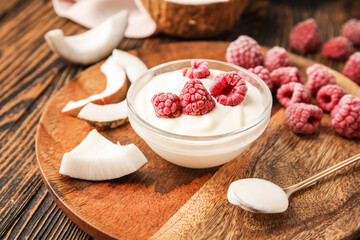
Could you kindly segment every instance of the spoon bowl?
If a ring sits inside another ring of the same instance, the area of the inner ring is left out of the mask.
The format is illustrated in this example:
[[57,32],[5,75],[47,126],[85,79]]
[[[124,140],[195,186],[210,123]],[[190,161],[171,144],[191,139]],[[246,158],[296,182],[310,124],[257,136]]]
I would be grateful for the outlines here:
[[280,213],[286,211],[289,203],[287,195],[279,186],[269,181],[263,179],[255,178],[247,178],[245,179],[237,180],[230,185],[228,192],[228,196],[229,202],[235,205],[239,205],[242,209],[256,213]]

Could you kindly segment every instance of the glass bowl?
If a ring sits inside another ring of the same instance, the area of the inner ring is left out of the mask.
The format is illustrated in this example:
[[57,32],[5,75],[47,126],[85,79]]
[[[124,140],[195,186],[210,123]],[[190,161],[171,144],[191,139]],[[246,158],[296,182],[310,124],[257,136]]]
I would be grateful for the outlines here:
[[[154,151],[165,160],[177,165],[190,168],[207,168],[221,165],[237,157],[254,141],[263,133],[269,123],[272,104],[272,96],[270,91],[266,84],[258,77],[245,69],[231,64],[219,61],[205,59],[209,64],[211,69],[241,72],[247,75],[246,80],[249,84],[253,85],[260,93],[262,99],[258,99],[262,104],[264,108],[257,118],[252,122],[241,128],[222,134],[206,136],[193,136],[177,134],[156,127],[143,119],[135,108],[134,102],[140,90],[157,75],[182,69],[191,66],[191,59],[185,59],[162,64],[150,69],[137,79],[130,87],[127,94],[128,117],[131,125],[134,130],[149,146]],[[154,94],[160,92],[156,91]]]

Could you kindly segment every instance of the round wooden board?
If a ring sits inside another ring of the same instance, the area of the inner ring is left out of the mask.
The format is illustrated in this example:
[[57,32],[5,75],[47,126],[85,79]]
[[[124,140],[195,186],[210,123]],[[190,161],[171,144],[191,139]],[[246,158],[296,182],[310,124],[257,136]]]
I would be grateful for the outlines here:
[[[284,214],[268,215],[258,215],[246,212],[228,203],[226,199],[226,192],[230,183],[236,179],[246,177],[261,177],[272,181],[282,186],[288,186],[306,178],[315,173],[359,152],[359,141],[343,138],[336,134],[331,127],[329,114],[325,114],[319,131],[310,137],[293,134],[286,125],[283,118],[284,109],[276,102],[273,108],[271,121],[266,131],[252,146],[236,159],[218,168],[199,170],[183,168],[169,163],[157,156],[134,132],[129,124],[113,130],[101,132],[109,140],[123,144],[135,143],[150,161],[138,171],[128,176],[110,181],[95,182],[78,180],[63,176],[58,173],[63,154],[78,145],[93,128],[85,122],[61,113],[63,106],[70,100],[77,100],[102,91],[105,87],[105,77],[100,71],[100,63],[86,69],[77,79],[64,87],[51,98],[42,116],[37,130],[36,149],[38,164],[44,181],[55,201],[70,219],[91,235],[100,239],[142,239],[151,237],[163,239],[192,238],[218,238],[286,239],[301,238],[332,238],[351,237],[360,232],[360,191],[358,187],[360,183],[359,165],[355,164],[320,182],[316,185],[296,194],[291,198],[290,207]],[[184,42],[160,45],[149,49],[142,49],[131,51],[151,67],[172,60],[188,58],[202,58],[223,60],[228,42]],[[338,84],[354,95],[360,96],[360,90],[357,85],[334,70]],[[305,69],[314,62],[299,56],[289,54],[293,65],[298,66],[305,77]],[[262,48],[264,54],[268,49]]]

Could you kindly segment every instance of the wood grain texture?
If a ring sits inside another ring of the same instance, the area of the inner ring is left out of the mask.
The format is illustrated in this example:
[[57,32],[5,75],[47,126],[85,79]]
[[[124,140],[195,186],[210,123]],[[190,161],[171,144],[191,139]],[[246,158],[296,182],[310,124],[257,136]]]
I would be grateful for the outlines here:
[[[198,170],[179,167],[165,161],[155,154],[132,129],[129,124],[114,130],[103,132],[106,137],[114,142],[118,141],[122,144],[134,143],[140,148],[149,161],[143,168],[129,176],[112,181],[106,181],[100,183],[76,180],[62,176],[58,172],[63,154],[71,150],[82,141],[92,128],[85,122],[61,113],[61,109],[70,99],[77,100],[102,91],[105,87],[105,78],[100,71],[101,62],[87,69],[79,75],[78,79],[65,87],[51,99],[39,123],[37,138],[37,153],[43,176],[55,197],[56,201],[70,217],[91,234],[100,238],[106,238],[110,237],[135,239],[140,238],[147,238],[155,233],[214,173],[217,168]],[[179,55],[179,47],[187,47],[192,45],[174,45],[170,44],[157,48],[149,49],[137,52],[139,56],[147,56],[148,59],[143,59],[149,67],[157,65],[175,58],[195,58],[200,52],[184,51]],[[203,42],[204,49],[212,48],[214,44]],[[220,58],[217,50],[207,57]],[[103,212],[99,216],[97,212]]]
[[[63,154],[78,145],[92,129],[86,122],[61,114],[61,108],[70,100],[76,100],[103,91],[105,80],[103,76],[91,77],[99,75],[101,62],[87,69],[79,75],[78,79],[61,89],[50,101],[40,121],[37,134],[36,145],[38,160],[43,177],[56,201],[72,220],[92,235],[99,238],[123,238],[132,239],[153,237],[157,239],[166,239],[209,238],[222,239],[231,234],[257,239],[266,237],[274,239],[300,238],[305,234],[308,238],[312,234],[325,237],[331,227],[334,234],[342,237],[353,233],[360,229],[360,223],[356,222],[347,226],[348,232],[341,229],[349,218],[355,218],[350,213],[356,209],[360,196],[357,186],[360,181],[356,169],[349,174],[334,178],[329,178],[302,194],[296,194],[292,199],[290,208],[285,214],[271,215],[256,215],[247,213],[228,203],[226,193],[229,184],[237,178],[252,177],[264,178],[284,186],[293,184],[330,165],[357,153],[360,145],[359,140],[348,140],[337,135],[331,127],[331,117],[325,113],[321,129],[313,136],[294,135],[284,122],[284,110],[276,102],[270,125],[263,136],[252,145],[250,149],[233,161],[223,166],[215,173],[216,169],[195,170],[179,167],[169,163],[159,157],[138,137],[129,124],[102,134],[112,141],[124,144],[135,143],[142,151],[150,162],[136,172],[123,178],[98,183],[73,179],[63,176],[58,173]],[[150,67],[173,60],[188,58],[205,58],[223,60],[229,42],[187,42],[160,45],[149,49],[140,49],[133,52]],[[355,95],[360,96],[360,88],[354,83],[335,71],[338,83]],[[298,66],[303,73],[314,62],[295,55],[290,55],[293,65]],[[263,48],[264,55],[268,49]],[[306,226],[314,226],[314,230]]]
[[[0,152],[0,239],[87,239],[91,238],[69,220],[53,201],[43,183],[36,164],[35,149],[35,132],[41,114],[49,98],[62,87],[64,83],[73,79],[82,66],[72,65],[54,55],[44,41],[43,36],[45,32],[53,28],[65,28],[68,34],[75,34],[84,30],[79,26],[56,16],[49,1],[6,1],[6,8],[0,17]],[[136,43],[141,44],[142,40]]]
[[[264,135],[259,138],[250,149],[245,152],[237,159],[224,166],[180,209],[175,216],[154,235],[154,239],[231,239],[235,238],[248,239],[338,239],[354,237],[358,235],[359,221],[357,215],[359,198],[358,185],[359,164],[345,169],[319,182],[314,186],[293,195],[290,200],[290,207],[284,214],[268,215],[254,214],[243,210],[227,202],[226,195],[227,187],[233,181],[241,178],[254,177],[266,179],[285,187],[296,183],[348,157],[358,153],[359,142],[340,138],[331,130],[329,116],[324,117],[319,135],[311,137],[298,136],[290,132],[284,122],[284,109],[280,109],[272,118],[269,126]],[[356,230],[350,230],[352,225]]]
[[[0,239],[93,239],[81,230],[61,212],[50,196],[42,181],[37,167],[35,153],[35,130],[45,106],[50,97],[66,83],[70,82],[85,67],[68,63],[51,52],[43,39],[43,35],[46,31],[57,28],[61,28],[65,34],[76,34],[87,30],[80,26],[55,14],[50,0],[37,1],[33,0],[7,0],[1,2],[0,9],[0,188]],[[288,36],[289,31],[296,23],[309,17],[314,17],[321,29],[321,38],[323,42],[330,38],[340,34],[341,26],[345,21],[351,18],[360,18],[360,1],[346,0],[319,1],[305,0],[288,1],[284,0],[252,0],[244,12],[239,22],[234,28],[212,40],[234,40],[239,34],[246,34],[252,36],[262,45],[267,46],[280,45],[290,51]],[[156,47],[158,44],[184,40],[162,35],[144,39],[124,39],[118,48],[125,50]],[[320,51],[305,56],[322,63],[337,70],[341,70],[344,62],[328,59],[321,56]],[[357,236],[349,236],[350,240]]]

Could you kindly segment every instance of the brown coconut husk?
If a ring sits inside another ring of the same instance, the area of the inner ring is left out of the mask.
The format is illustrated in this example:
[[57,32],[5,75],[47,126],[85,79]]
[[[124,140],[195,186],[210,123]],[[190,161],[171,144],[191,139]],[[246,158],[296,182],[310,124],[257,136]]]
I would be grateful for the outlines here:
[[197,5],[181,4],[171,2],[167,2],[163,0],[141,0],[144,6],[157,24],[157,31],[170,35],[186,38],[208,38],[216,36],[232,28],[239,19],[249,0],[230,0],[227,2],[221,2]]

